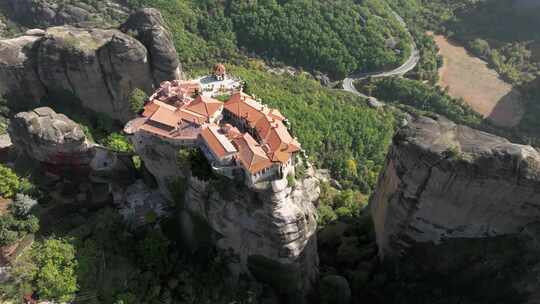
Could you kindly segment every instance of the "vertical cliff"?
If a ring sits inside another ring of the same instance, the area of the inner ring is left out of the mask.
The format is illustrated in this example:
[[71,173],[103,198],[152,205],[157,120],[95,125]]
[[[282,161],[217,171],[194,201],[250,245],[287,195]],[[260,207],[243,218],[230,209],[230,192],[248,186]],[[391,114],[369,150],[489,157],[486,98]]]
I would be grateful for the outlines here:
[[194,246],[201,246],[207,241],[216,246],[226,258],[230,269],[235,276],[246,275],[253,277],[274,287],[282,294],[305,294],[310,291],[318,276],[318,263],[315,208],[313,202],[317,200],[320,192],[319,182],[309,169],[304,179],[291,188],[286,181],[274,182],[269,189],[256,192],[225,178],[212,179],[205,181],[191,175],[189,170],[178,168],[177,157],[179,147],[163,139],[148,135],[143,132],[137,132],[131,137],[136,153],[140,155],[147,169],[154,175],[163,194],[172,200],[171,190],[184,195],[181,204],[181,232],[185,239]]
[[462,126],[441,117],[432,118],[417,117],[395,135],[386,160],[386,165],[370,203],[380,257],[385,261],[398,261],[402,263],[412,263],[416,272],[423,270],[451,277],[446,281],[447,287],[460,281],[476,292],[491,287],[493,292],[481,292],[482,297],[504,292],[507,296],[517,290],[519,294],[539,291],[538,287],[528,288],[539,281],[530,279],[538,273],[536,265],[540,265],[538,240],[534,232],[540,221],[540,153],[532,147],[514,144],[503,138]]

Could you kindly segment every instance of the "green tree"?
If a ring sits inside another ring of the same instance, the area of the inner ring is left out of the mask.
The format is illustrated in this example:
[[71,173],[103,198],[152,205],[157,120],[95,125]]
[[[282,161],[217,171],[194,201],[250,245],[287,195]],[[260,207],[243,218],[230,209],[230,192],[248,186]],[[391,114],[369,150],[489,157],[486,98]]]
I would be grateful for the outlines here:
[[117,133],[111,133],[104,141],[103,145],[110,149],[119,152],[133,152],[133,147],[126,137],[124,135]]
[[137,113],[142,110],[143,107],[145,103],[148,98],[148,95],[142,90],[138,88],[135,88],[130,94],[129,96],[130,108],[133,112]]
[[163,271],[167,267],[168,261],[168,250],[169,242],[160,230],[150,230],[145,236],[143,240],[139,243],[137,247],[137,251],[139,258],[146,269],[155,271],[159,272]]
[[61,301],[69,301],[73,299],[75,294],[78,290],[77,279],[76,275],[77,263],[75,259],[75,250],[73,246],[69,241],[62,239],[48,239],[38,244],[33,249],[33,259],[38,269],[35,280],[36,280],[37,291],[40,298],[45,299]]
[[473,52],[478,56],[485,57],[487,58],[490,54],[491,53],[491,49],[489,44],[486,40],[480,39],[479,38],[470,42],[470,47]]
[[355,160],[356,159],[351,158],[346,161],[345,171],[347,176],[350,177],[356,177],[358,172],[357,163]]
[[20,188],[20,180],[18,176],[9,168],[1,164],[0,165],[0,195],[6,198],[10,198],[14,196],[18,192]]

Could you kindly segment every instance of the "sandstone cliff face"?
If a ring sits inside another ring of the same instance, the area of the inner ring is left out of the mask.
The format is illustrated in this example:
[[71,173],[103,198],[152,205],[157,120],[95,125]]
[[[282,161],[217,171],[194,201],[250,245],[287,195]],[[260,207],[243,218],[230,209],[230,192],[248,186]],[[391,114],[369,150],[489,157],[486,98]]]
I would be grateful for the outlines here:
[[98,1],[76,0],[61,1],[49,0],[6,0],[5,4],[11,16],[10,17],[28,27],[46,27],[58,25],[83,23],[85,22],[95,24],[104,27],[113,25],[128,17],[129,10],[122,5],[120,1],[112,0]]
[[[246,274],[268,283],[284,294],[303,293],[310,291],[318,275],[318,260],[316,240],[316,223],[314,202],[320,194],[319,183],[312,172],[302,181],[292,188],[283,183],[275,183],[271,189],[257,193],[228,180],[218,180],[202,181],[193,176],[187,171],[179,169],[176,163],[178,147],[164,140],[138,132],[131,137],[136,153],[140,155],[146,167],[156,178],[162,193],[170,199],[170,182],[179,179],[184,180],[185,196],[180,217],[182,225],[181,232],[185,239],[195,247],[208,240],[213,244],[226,256],[229,267],[235,275]],[[210,236],[204,231],[210,229]]]
[[386,160],[386,168],[380,177],[377,189],[371,200],[371,205],[381,257],[393,257],[405,255],[409,249],[419,243],[432,243],[436,245],[449,239],[460,238],[485,238],[518,233],[526,226],[540,219],[540,153],[531,147],[514,144],[503,138],[455,124],[442,117],[435,119],[422,117],[416,118],[396,135]]
[[428,274],[433,288],[441,288],[452,291],[453,296],[462,295],[466,298],[485,303],[500,301],[507,303],[526,303],[528,299],[538,299],[540,292],[538,276],[540,267],[540,245],[537,233],[540,220],[540,153],[532,147],[514,144],[503,138],[458,125],[442,117],[433,118],[417,117],[396,134],[386,160],[386,166],[379,179],[377,188],[371,199],[370,203],[380,257],[386,262],[398,262],[401,275],[413,280]]
[[[180,79],[181,75],[181,67],[176,52],[171,34],[165,26],[165,22],[159,12],[154,9],[146,8],[131,14],[129,18],[120,28],[123,32],[131,34],[145,45],[149,53],[150,64],[155,84],[159,84],[164,81],[175,79]],[[171,67],[178,67],[172,70]]]
[[[162,25],[158,30],[147,30],[144,43],[152,42],[148,49],[138,40],[118,30],[108,30],[65,26],[49,28],[45,31],[33,30],[22,37],[0,41],[0,95],[8,95],[12,107],[18,110],[25,110],[39,104],[41,98],[47,95],[55,96],[68,94],[80,100],[83,106],[96,112],[106,113],[116,120],[127,121],[133,116],[128,99],[129,94],[137,87],[151,93],[153,85],[158,85],[163,77],[175,78],[179,76],[179,62],[169,34]],[[130,22],[130,29],[136,29],[139,24],[146,30],[148,25],[144,18],[150,18],[155,21],[151,25],[156,26],[163,21],[158,11],[150,9],[137,13],[138,20]],[[156,78],[156,73],[162,76]]]

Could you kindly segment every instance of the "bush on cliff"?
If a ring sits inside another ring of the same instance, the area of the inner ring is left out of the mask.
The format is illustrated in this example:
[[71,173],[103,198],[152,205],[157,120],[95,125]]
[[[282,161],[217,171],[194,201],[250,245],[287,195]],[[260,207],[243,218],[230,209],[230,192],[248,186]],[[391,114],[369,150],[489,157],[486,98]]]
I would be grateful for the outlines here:
[[39,222],[37,218],[33,215],[22,216],[18,216],[8,213],[0,216],[0,247],[12,245],[28,234],[37,232],[39,228]]
[[119,133],[112,133],[107,136],[107,138],[103,141],[104,146],[114,151],[119,152],[133,152],[133,147],[130,142],[129,142],[125,136]]
[[11,198],[15,196],[15,194],[20,193],[33,195],[36,194],[37,190],[31,182],[26,178],[19,177],[13,170],[7,167],[0,163],[0,196],[7,198]]
[[181,169],[187,169],[191,170],[192,175],[200,179],[206,181],[215,178],[213,171],[207,159],[201,150],[197,148],[187,148],[185,149],[179,149],[177,156],[177,163]]
[[14,196],[18,192],[20,185],[20,181],[18,176],[10,168],[3,166],[5,165],[0,164],[0,195],[6,198],[10,198]]
[[138,88],[135,88],[131,93],[129,97],[130,106],[132,111],[135,113],[137,113],[141,111],[144,105],[146,100],[148,99],[148,95],[142,90]]

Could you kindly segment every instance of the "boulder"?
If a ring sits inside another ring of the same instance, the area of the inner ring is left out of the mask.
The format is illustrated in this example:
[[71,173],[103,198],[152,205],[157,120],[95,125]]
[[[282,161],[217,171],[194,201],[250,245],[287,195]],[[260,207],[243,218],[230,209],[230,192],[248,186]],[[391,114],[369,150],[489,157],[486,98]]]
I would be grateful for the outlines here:
[[[87,178],[96,183],[108,185],[125,185],[133,183],[136,172],[131,158],[132,154],[114,152],[92,142],[88,139],[80,125],[70,119],[65,115],[54,112],[50,107],[40,107],[31,111],[18,113],[14,118],[8,129],[9,135],[16,150],[23,153],[31,159],[45,165],[46,172],[62,177],[73,176],[77,178]],[[87,185],[80,190],[87,192]]]
[[[157,11],[150,9],[145,11],[153,14],[152,28],[146,23],[142,24],[141,36],[148,47],[136,39],[118,30],[109,29],[84,28],[69,26],[52,27],[43,32],[33,30],[24,36],[12,39],[0,40],[0,95],[7,95],[10,107],[19,112],[39,105],[43,97],[47,97],[87,108],[95,112],[104,113],[115,119],[125,122],[133,117],[128,97],[136,87],[148,93],[166,77],[173,80],[179,76],[179,64],[173,44],[169,34],[159,22],[164,22]],[[130,29],[135,30],[137,25],[132,21]]]
[[76,123],[64,115],[56,113],[51,109],[46,107],[42,107],[28,112],[22,112],[16,115],[12,121],[8,129],[11,139],[16,147],[32,157],[36,160],[47,164],[60,165],[76,164],[81,165],[88,165],[93,157],[93,144],[88,140],[81,127]]

